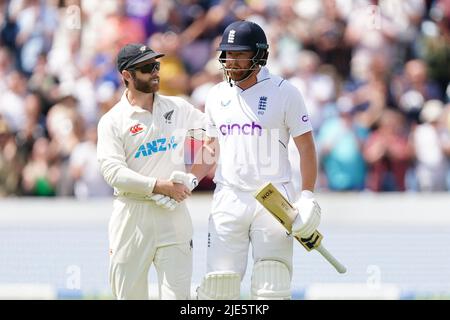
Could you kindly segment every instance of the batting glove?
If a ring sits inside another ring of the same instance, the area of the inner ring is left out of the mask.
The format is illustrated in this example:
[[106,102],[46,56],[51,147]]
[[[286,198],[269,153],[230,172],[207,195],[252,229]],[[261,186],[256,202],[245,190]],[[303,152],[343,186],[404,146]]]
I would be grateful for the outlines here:
[[174,182],[176,183],[180,183],[184,184],[191,192],[198,184],[198,180],[196,176],[190,173],[186,173],[181,171],[173,171],[169,179],[169,180]]
[[[184,184],[191,192],[198,184],[198,179],[192,174],[187,174],[181,171],[173,171],[169,179],[169,180],[175,182]],[[155,204],[171,211],[175,209],[179,203],[175,200],[165,195],[158,194],[154,194],[149,198],[155,202]]]
[[178,203],[177,201],[167,196],[160,194],[154,194],[149,198],[154,201],[156,205],[160,206],[165,209],[167,209],[171,211],[174,210]]
[[294,205],[298,212],[296,217],[292,226],[292,235],[302,238],[307,238],[311,236],[320,224],[321,216],[321,209],[317,202],[314,200],[314,196],[312,192],[307,190],[303,190],[300,198]]

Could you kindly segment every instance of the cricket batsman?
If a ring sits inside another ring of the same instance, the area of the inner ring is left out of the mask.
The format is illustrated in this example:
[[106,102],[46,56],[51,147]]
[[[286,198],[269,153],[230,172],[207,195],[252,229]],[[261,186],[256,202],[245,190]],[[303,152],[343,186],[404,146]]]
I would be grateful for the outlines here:
[[157,60],[165,55],[157,53],[144,44],[128,44],[121,49],[117,58],[117,66],[126,87],[120,101],[100,119],[98,126],[98,161],[104,178],[114,189],[113,211],[109,223],[110,260],[109,273],[109,280],[114,297],[118,299],[148,299],[148,290],[147,277],[150,266],[154,264],[158,277],[159,295],[161,299],[189,299],[192,273],[192,222],[184,201],[198,183],[194,176],[185,174],[184,155],[183,145],[187,130],[204,127],[204,114],[181,98],[158,95],[160,62]]
[[[293,227],[293,234],[305,238],[311,236],[320,223],[321,211],[313,195],[317,172],[317,161],[310,120],[300,92],[287,81],[270,73],[265,66],[268,58],[268,45],[265,33],[259,25],[248,21],[238,21],[230,24],[225,30],[217,51],[221,51],[219,60],[223,67],[225,80],[211,89],[207,98],[205,110],[208,119],[207,132],[208,139],[204,146],[202,156],[209,159],[215,157],[217,164],[215,176],[216,187],[209,221],[207,259],[207,273],[197,292],[199,299],[240,299],[240,283],[246,270],[249,245],[251,244],[254,261],[251,280],[251,299],[291,299],[291,287],[293,246],[292,237],[286,235],[285,229],[253,197],[254,192],[270,181],[294,204],[298,211]],[[297,201],[291,181],[291,171],[288,156],[288,143],[291,135],[301,157],[302,193]],[[191,171],[200,181],[213,165],[197,160]]]

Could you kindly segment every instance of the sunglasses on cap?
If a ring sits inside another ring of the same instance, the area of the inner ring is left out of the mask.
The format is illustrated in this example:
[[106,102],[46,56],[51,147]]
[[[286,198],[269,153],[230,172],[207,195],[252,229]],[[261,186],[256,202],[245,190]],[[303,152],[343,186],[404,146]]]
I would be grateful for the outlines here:
[[143,65],[143,66],[131,68],[127,70],[138,71],[139,71],[146,74],[150,74],[160,70],[160,62],[157,61],[152,63]]

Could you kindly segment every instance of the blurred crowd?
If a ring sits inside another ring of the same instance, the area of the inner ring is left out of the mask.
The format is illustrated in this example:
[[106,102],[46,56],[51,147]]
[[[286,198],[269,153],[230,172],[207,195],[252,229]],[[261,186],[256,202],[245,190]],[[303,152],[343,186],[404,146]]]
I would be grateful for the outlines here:
[[450,191],[450,0],[251,0],[245,1],[227,0],[0,0],[0,196],[74,196],[82,198],[112,195],[99,172],[96,160],[96,126],[99,118],[119,100],[124,87],[114,64],[119,47],[131,42],[147,43],[153,50],[165,53],[160,73],[162,94],[183,96],[198,108],[203,109],[206,93],[216,83],[223,79],[215,50],[223,30],[232,20],[245,19],[258,23],[266,32],[270,46],[268,67],[272,72],[289,80],[302,92],[313,124],[320,166],[318,189],[336,191]]

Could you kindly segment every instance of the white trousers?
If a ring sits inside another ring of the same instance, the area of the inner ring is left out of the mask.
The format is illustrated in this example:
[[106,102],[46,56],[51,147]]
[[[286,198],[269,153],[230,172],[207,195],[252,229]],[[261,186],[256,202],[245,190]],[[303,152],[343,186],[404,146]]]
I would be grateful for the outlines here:
[[[292,274],[292,266],[293,244],[292,238],[288,236],[283,226],[265,209],[259,204],[253,196],[253,192],[246,192],[218,184],[214,194],[212,209],[209,219],[207,259],[207,272],[224,271],[233,271],[241,274],[241,279],[243,278],[246,270],[249,245],[251,242],[254,262],[261,260],[275,260],[285,263]],[[294,201],[294,192],[292,184],[276,184],[276,186],[290,201]]]
[[116,299],[149,299],[147,278],[150,266],[154,264],[158,278],[159,295],[160,299],[189,299],[192,273],[192,224],[186,206],[182,204],[173,211],[163,209],[148,201],[142,201],[119,198],[114,200],[114,207],[109,226],[110,256],[109,279],[113,294]]

